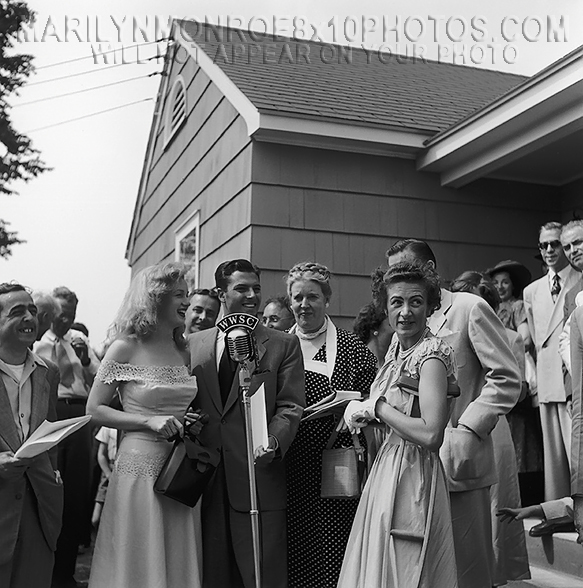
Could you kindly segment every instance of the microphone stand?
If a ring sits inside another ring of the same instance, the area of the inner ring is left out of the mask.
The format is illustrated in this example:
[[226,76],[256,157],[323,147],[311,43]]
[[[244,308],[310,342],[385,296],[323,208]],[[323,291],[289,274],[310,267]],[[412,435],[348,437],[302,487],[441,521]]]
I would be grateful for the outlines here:
[[250,512],[255,579],[255,588],[261,588],[261,545],[256,480],[254,452],[253,444],[251,410],[249,391],[251,378],[250,363],[247,359],[240,363],[239,378],[242,395],[242,401],[244,414],[247,454],[249,480],[250,500]]

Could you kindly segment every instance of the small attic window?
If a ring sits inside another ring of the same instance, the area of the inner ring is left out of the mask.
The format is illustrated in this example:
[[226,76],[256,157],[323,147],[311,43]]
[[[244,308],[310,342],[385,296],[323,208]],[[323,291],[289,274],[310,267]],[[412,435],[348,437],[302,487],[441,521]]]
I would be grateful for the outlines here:
[[186,90],[183,78],[180,76],[175,80],[170,93],[170,97],[166,114],[165,127],[165,145],[168,145],[171,140],[181,127],[186,118]]

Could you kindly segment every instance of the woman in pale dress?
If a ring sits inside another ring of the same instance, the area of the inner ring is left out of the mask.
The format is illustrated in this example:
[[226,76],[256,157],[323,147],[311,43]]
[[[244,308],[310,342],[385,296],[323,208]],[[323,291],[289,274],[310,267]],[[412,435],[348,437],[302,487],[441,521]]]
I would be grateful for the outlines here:
[[[109,334],[110,344],[96,377],[87,405],[87,412],[92,415],[94,424],[120,429],[124,432],[109,485],[95,547],[89,584],[93,588],[198,588],[201,584],[200,512],[198,506],[192,509],[154,492],[153,484],[172,446],[170,438],[183,433],[183,415],[197,392],[196,379],[188,374],[186,350],[180,348],[173,339],[173,330],[182,326],[189,303],[187,286],[184,279],[185,269],[182,264],[166,263],[146,268],[135,275]],[[123,411],[109,405],[117,392],[120,397]],[[198,423],[191,431],[195,433],[201,427]]]
[[387,429],[387,436],[377,455],[361,497],[348,543],[337,588],[457,588],[457,577],[449,501],[444,472],[438,455],[448,418],[449,408],[448,391],[453,397],[456,393],[453,351],[447,343],[431,335],[426,325],[427,317],[440,306],[439,279],[432,267],[403,262],[390,266],[385,278],[388,294],[387,311],[390,324],[396,333],[387,353],[386,360],[373,383],[369,400],[351,402],[346,409],[344,419],[352,430],[377,421]]

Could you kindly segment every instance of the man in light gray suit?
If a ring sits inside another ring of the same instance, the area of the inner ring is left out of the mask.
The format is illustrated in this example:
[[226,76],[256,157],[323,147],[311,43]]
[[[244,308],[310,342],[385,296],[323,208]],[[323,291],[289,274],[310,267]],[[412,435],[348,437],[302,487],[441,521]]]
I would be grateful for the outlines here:
[[561,498],[569,494],[570,480],[570,468],[571,420],[568,410],[568,400],[564,384],[562,362],[559,352],[559,339],[563,328],[565,295],[578,281],[580,274],[570,266],[560,241],[562,224],[554,222],[550,222],[541,227],[539,235],[539,248],[544,262],[548,268],[548,273],[525,288],[523,295],[528,325],[536,350],[538,396],[543,437],[544,470],[545,480],[545,501]]
[[45,452],[34,458],[22,459],[14,456],[17,450],[45,419],[56,421],[56,408],[59,373],[55,365],[44,361],[29,350],[29,346],[35,341],[37,332],[36,309],[31,297],[22,285],[14,284],[0,284],[0,585],[4,588],[48,588],[51,583],[55,547],[61,526],[63,489],[57,470],[56,450],[51,455]]
[[[442,288],[441,307],[427,321],[433,334],[447,341],[454,349],[461,395],[456,399],[440,453],[446,474],[450,496],[459,588],[491,588],[494,584],[494,559],[492,538],[489,487],[497,481],[494,459],[493,443],[490,434],[496,425],[500,416],[505,414],[518,402],[521,386],[520,372],[502,324],[488,303],[479,296],[464,292],[452,293]],[[436,264],[435,256],[426,242],[414,239],[404,239],[394,244],[386,253],[389,266],[404,260]]]

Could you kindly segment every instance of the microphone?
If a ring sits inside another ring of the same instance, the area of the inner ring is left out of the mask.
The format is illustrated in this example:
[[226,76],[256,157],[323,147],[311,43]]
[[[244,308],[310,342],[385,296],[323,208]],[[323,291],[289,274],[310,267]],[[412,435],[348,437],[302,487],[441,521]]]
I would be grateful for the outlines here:
[[253,360],[255,356],[255,348],[251,332],[248,328],[236,327],[226,333],[225,338],[229,355],[232,360],[238,363],[240,363]]

